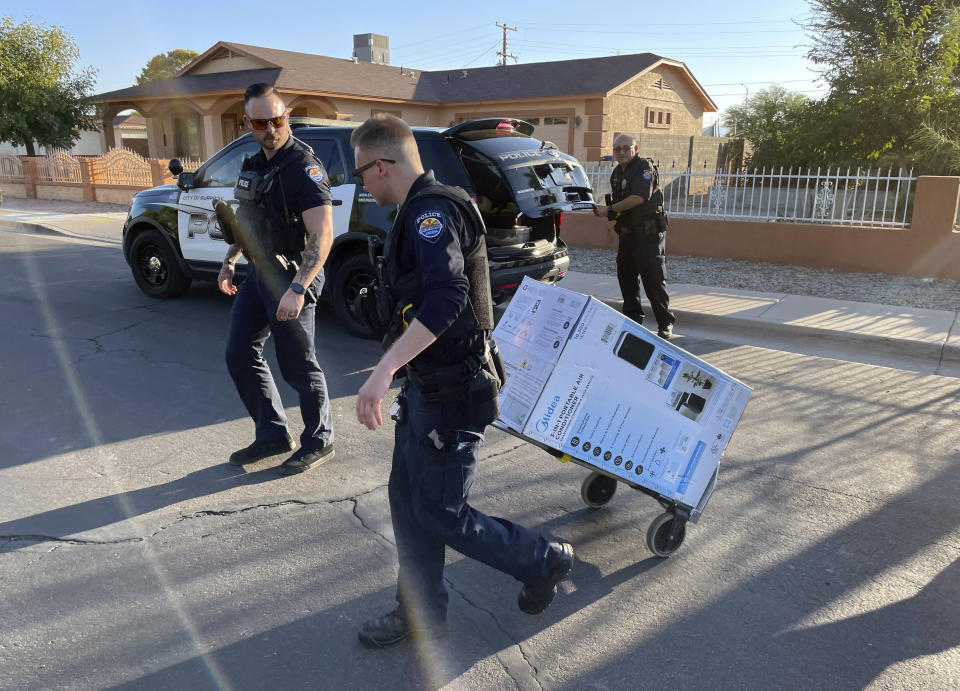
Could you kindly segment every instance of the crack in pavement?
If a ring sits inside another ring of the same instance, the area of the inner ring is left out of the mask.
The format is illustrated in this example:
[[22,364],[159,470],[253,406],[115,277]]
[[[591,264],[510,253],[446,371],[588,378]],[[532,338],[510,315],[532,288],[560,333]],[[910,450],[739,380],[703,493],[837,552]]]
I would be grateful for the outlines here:
[[[494,612],[479,605],[466,596],[446,575],[444,581],[464,602],[489,616],[498,630],[509,640],[514,640],[515,636],[505,629],[498,619]],[[537,688],[542,690],[543,686],[539,680],[539,670],[525,650],[521,642],[516,642],[510,647],[516,647],[523,661],[531,670],[530,679],[536,684]],[[521,688],[527,686],[515,676],[509,664],[500,658],[500,653],[496,654],[509,677]]]
[[493,453],[484,455],[484,459],[488,459],[487,460],[508,454],[519,449],[520,449],[530,445],[526,442],[520,442],[520,443],[507,449]]
[[[458,595],[465,603],[489,616],[498,630],[509,640],[516,640],[513,635],[503,627],[493,612],[479,605],[466,596],[448,577],[444,575],[444,580],[450,589]],[[333,503],[348,501],[352,503],[352,512],[361,526],[378,537],[387,544],[395,548],[395,542],[383,534],[368,525],[358,512],[359,498],[387,486],[381,485],[357,496],[343,499]],[[516,642],[510,647],[516,647],[523,661],[531,671],[529,679],[536,684],[536,688],[543,690],[543,686],[538,679],[539,670],[520,642]],[[522,675],[524,679],[518,678],[509,662],[501,659],[501,653],[496,653],[497,657],[507,674],[520,688],[527,688],[529,684],[523,682],[527,675]]]

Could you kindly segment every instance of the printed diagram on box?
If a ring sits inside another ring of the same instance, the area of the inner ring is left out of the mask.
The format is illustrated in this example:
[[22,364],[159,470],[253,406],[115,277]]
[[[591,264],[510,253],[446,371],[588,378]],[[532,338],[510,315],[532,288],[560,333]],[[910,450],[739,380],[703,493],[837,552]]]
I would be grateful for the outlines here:
[[695,422],[699,422],[711,399],[723,389],[723,385],[692,364],[684,363],[680,370],[680,376],[672,379],[673,385],[667,396],[666,405],[672,408],[685,417]]

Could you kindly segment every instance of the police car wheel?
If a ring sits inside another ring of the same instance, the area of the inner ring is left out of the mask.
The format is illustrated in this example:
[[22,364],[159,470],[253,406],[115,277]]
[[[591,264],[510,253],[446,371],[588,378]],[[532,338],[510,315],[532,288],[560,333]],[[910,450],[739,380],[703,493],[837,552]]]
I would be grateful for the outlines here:
[[361,254],[357,254],[347,259],[337,270],[331,285],[331,297],[335,311],[346,328],[354,335],[374,340],[378,335],[364,317],[357,298],[361,289],[372,285],[376,281],[374,270],[367,257]]
[[131,269],[136,283],[146,295],[156,298],[173,298],[181,295],[190,287],[191,279],[183,273],[169,245],[157,230],[148,230],[137,236],[133,242],[131,249]]

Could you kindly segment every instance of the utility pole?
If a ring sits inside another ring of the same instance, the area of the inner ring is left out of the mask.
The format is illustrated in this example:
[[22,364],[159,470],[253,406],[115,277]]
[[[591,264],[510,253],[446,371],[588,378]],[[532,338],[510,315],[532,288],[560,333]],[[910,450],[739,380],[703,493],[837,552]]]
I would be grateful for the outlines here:
[[502,51],[498,51],[497,55],[502,57],[501,65],[506,65],[507,58],[511,58],[517,61],[517,57],[511,54],[507,53],[507,31],[510,30],[517,31],[517,27],[510,27],[505,24],[496,23],[497,27],[502,29],[503,33],[502,46]]

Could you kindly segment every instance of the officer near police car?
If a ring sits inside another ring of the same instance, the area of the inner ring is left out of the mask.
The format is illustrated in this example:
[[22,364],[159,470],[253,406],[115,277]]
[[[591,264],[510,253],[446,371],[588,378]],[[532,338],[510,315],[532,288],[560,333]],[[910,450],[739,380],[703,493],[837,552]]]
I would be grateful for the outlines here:
[[[225,361],[242,401],[255,424],[255,441],[231,455],[230,464],[241,466],[293,450],[296,446],[289,432],[284,407],[262,349],[272,334],[278,363],[284,380],[298,393],[304,430],[300,436],[300,447],[281,464],[280,471],[286,475],[298,474],[330,459],[334,456],[332,416],[325,377],[316,357],[314,344],[315,300],[323,285],[322,269],[333,241],[332,198],[326,173],[310,148],[290,135],[287,106],[272,85],[257,83],[247,88],[244,97],[244,121],[262,150],[245,160],[234,193],[238,201],[236,224],[244,223],[264,246],[261,254],[281,261],[285,268],[248,265],[245,279],[238,288],[233,284],[236,263],[243,252],[239,244],[230,244],[217,280],[221,292],[234,296]],[[290,283],[281,296],[272,295],[263,276],[270,270],[283,270]]]
[[670,309],[665,277],[665,238],[667,227],[667,217],[663,207],[663,196],[657,171],[651,161],[638,155],[639,149],[631,135],[621,134],[614,140],[613,157],[618,164],[611,175],[611,194],[606,205],[596,205],[593,214],[616,221],[614,230],[618,233],[617,275],[623,299],[623,314],[642,324],[644,316],[639,293],[641,281],[658,325],[658,336],[670,339],[676,319]]
[[357,394],[357,420],[373,431],[382,424],[381,404],[397,372],[403,367],[407,376],[391,414],[397,425],[388,493],[399,561],[396,610],[363,623],[358,635],[363,644],[380,649],[408,638],[435,638],[444,635],[448,600],[443,574],[446,546],[508,574],[523,584],[517,601],[521,610],[532,615],[542,612],[555,598],[558,583],[569,575],[574,559],[571,544],[548,540],[537,533],[501,518],[491,518],[467,504],[485,428],[498,416],[497,399],[503,372],[489,339],[493,318],[483,221],[472,199],[462,190],[439,184],[431,171],[424,171],[411,128],[396,116],[380,114],[365,121],[350,137],[357,164],[353,175],[379,206],[401,204],[383,250],[383,284],[377,290],[390,290],[394,317],[387,333],[397,335]]

